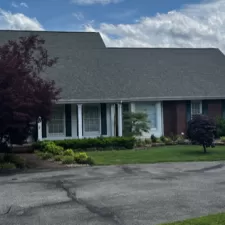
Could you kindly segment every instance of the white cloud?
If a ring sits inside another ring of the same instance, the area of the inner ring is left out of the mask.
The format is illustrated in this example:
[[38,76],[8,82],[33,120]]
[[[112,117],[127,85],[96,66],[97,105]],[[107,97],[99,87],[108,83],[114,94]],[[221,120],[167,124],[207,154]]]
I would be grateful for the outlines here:
[[4,10],[0,8],[0,29],[5,29],[24,30],[44,30],[43,26],[42,26],[36,18],[30,18],[21,13],[16,13],[14,14],[8,11],[4,11]]
[[200,4],[185,5],[183,8],[169,12],[165,14],[158,14],[152,17],[143,17],[134,23],[126,24],[116,24],[102,23],[98,26],[86,25],[85,30],[88,31],[99,31],[101,34],[107,46],[116,47],[191,47],[217,47],[225,52],[225,0],[212,0],[208,1],[205,1]]
[[82,12],[76,12],[72,14],[78,21],[79,19],[79,21],[84,19],[84,16]]
[[12,1],[11,6],[17,8],[20,6],[23,7],[28,8],[28,7],[27,3],[23,2],[22,2],[18,5],[17,3],[13,2]]
[[99,4],[106,5],[112,3],[118,3],[122,1],[123,0],[71,0],[71,2],[79,5],[88,5]]
[[27,3],[23,2],[22,3],[21,1],[20,6],[28,8],[28,7]]
[[17,7],[19,6],[14,2],[11,3],[12,7],[18,8]]

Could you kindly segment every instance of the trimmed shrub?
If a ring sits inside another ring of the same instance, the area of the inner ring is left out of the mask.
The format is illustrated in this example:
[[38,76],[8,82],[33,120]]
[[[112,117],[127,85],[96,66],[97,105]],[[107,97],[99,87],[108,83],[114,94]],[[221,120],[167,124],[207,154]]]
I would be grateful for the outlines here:
[[0,165],[0,169],[16,169],[16,165],[13,163],[7,162],[5,163],[1,163]]
[[100,137],[98,138],[89,138],[79,139],[63,140],[59,140],[55,141],[56,145],[63,147],[65,149],[80,149],[88,151],[90,149],[91,149],[95,148],[99,150],[108,149],[133,149],[136,142],[136,139],[133,137],[110,137],[102,138],[104,137]]
[[64,140],[48,141],[38,142],[34,144],[33,145],[33,149],[38,150],[45,151],[46,147],[46,146],[50,146],[54,149],[55,148],[53,144],[52,143],[56,144],[56,146],[60,146],[64,149],[72,149],[76,150],[77,149],[81,149],[85,151],[96,149],[101,150],[118,149],[116,150],[123,149],[133,149],[136,143],[136,139],[133,137],[97,137],[99,138],[94,138],[74,139]]
[[66,155],[68,156],[63,156],[62,161],[63,164],[72,164],[76,161],[74,161],[74,157],[72,156]]
[[72,149],[68,149],[62,153],[64,154],[62,155],[67,156],[74,156],[74,151]]
[[221,142],[225,143],[225,136],[221,136],[223,137],[220,137]]

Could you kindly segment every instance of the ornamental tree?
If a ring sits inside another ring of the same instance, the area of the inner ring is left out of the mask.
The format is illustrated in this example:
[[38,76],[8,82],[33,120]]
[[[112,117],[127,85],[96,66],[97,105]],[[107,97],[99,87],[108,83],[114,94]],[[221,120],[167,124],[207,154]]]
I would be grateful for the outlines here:
[[139,112],[133,113],[135,112],[124,112],[123,117],[123,132],[124,136],[141,136],[143,132],[149,132],[150,128],[149,122],[148,119],[148,115],[145,113]]
[[192,142],[193,143],[199,144],[203,146],[204,152],[204,153],[208,152],[206,150],[207,147],[214,147],[214,139],[216,132],[216,125],[213,119],[212,119],[205,115],[200,115],[193,115],[192,119],[188,122],[187,136]]
[[13,41],[11,40],[0,47],[0,146],[7,146],[8,143],[13,144],[23,144],[31,132],[32,128],[32,123],[35,124],[38,117],[49,119],[52,107],[54,103],[58,98],[60,91],[60,89],[56,87],[54,81],[45,79],[41,76],[47,68],[52,67],[57,62],[57,58],[50,58],[47,51],[43,46],[45,41],[37,35],[32,35],[25,37],[21,37],[17,40]]

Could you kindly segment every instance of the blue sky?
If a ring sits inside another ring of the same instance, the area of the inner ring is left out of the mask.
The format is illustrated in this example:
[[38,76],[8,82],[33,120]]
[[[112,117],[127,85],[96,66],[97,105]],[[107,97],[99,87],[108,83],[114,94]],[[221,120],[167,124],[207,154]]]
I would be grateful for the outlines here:
[[[146,16],[153,16],[159,13],[165,13],[172,10],[181,8],[186,4],[202,2],[198,0],[171,0],[173,1],[165,0],[124,0],[120,2],[116,3],[106,4],[95,4],[83,5],[74,3],[70,0],[24,0],[26,1],[16,0],[12,1],[8,0],[1,0],[0,7],[13,13],[23,13],[30,17],[36,17],[39,22],[43,25],[45,29],[50,30],[61,30],[82,29],[82,24],[86,22],[93,21],[96,23],[100,23],[102,22],[119,24],[120,23],[132,23],[141,17]],[[26,3],[28,7],[20,6],[21,2]],[[17,5],[19,7],[14,7]]]
[[0,0],[0,29],[40,30],[67,31],[92,31],[99,32],[107,46],[115,47],[208,47],[216,47],[225,52],[225,0],[13,0]]

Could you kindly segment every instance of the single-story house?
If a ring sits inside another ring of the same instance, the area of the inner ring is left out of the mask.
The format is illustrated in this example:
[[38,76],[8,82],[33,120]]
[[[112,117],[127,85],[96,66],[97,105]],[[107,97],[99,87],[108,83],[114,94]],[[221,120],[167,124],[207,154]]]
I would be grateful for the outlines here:
[[188,121],[192,114],[202,113],[214,117],[225,117],[225,56],[219,49],[213,48],[110,48],[106,47],[99,33],[91,32],[61,32],[39,31],[0,31],[0,45],[8,40],[31,34],[38,34],[46,40],[45,46],[51,56],[59,57],[58,63],[53,67],[47,70],[45,77],[54,80],[58,86],[62,88],[60,99],[55,107],[50,121],[40,123],[39,140],[49,140],[107,136],[123,136],[123,111],[146,112],[151,122],[151,129],[149,133],[144,133],[142,137],[150,137],[151,133],[156,136],[185,133]]

